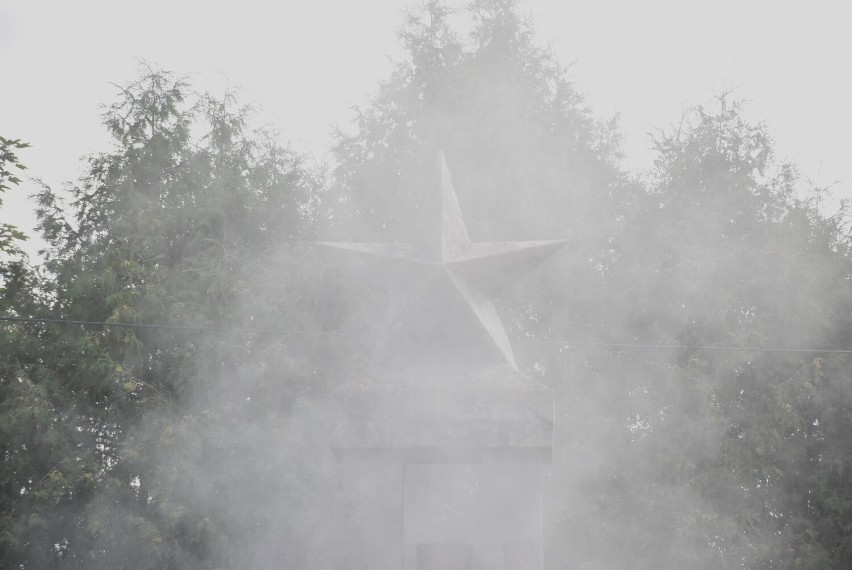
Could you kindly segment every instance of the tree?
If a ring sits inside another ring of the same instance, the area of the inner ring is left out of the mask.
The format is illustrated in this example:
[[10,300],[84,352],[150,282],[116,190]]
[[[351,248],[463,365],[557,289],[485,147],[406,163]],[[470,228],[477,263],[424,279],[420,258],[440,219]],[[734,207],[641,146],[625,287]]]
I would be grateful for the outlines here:
[[651,185],[630,208],[623,232],[613,244],[615,263],[608,267],[605,293],[610,303],[605,325],[630,342],[666,345],[756,347],[752,350],[687,349],[649,352],[630,349],[603,353],[607,362],[598,364],[606,386],[583,416],[587,441],[605,446],[608,456],[594,457],[584,476],[574,478],[582,492],[573,497],[576,518],[562,517],[560,534],[581,536],[587,552],[570,545],[564,554],[591,564],[639,567],[722,567],[809,568],[848,565],[849,545],[844,532],[850,521],[846,509],[852,490],[843,480],[849,467],[847,437],[850,401],[847,355],[790,351],[766,352],[761,347],[848,349],[850,320],[848,315],[850,256],[848,237],[842,233],[842,215],[824,218],[812,200],[802,196],[796,170],[776,160],[764,126],[747,123],[739,105],[723,95],[712,109],[698,107],[690,111],[676,130],[656,137],[658,157]]
[[[90,158],[68,204],[47,187],[39,195],[40,230],[49,244],[44,268],[3,263],[0,313],[12,317],[58,317],[107,326],[3,323],[0,368],[0,565],[15,567],[130,567],[140,560],[161,567],[236,566],[335,567],[347,564],[334,546],[347,539],[336,505],[334,467],[326,443],[335,418],[324,397],[363,365],[370,338],[316,334],[327,331],[370,333],[383,301],[381,288],[351,283],[315,260],[307,241],[322,238],[405,241],[422,229],[408,225],[430,182],[429,169],[437,149],[444,149],[473,240],[573,238],[569,248],[505,295],[499,304],[521,367],[557,393],[554,465],[546,477],[545,558],[549,567],[633,567],[807,568],[850,565],[850,424],[852,416],[848,354],[802,350],[852,347],[850,242],[844,212],[825,217],[793,166],[777,160],[764,125],[750,123],[730,96],[687,112],[681,124],[654,137],[658,161],[648,177],[635,177],[621,169],[616,121],[596,121],[559,61],[535,43],[532,29],[513,0],[475,0],[458,13],[436,0],[409,14],[399,34],[407,54],[336,142],[334,172],[326,173],[280,144],[274,132],[249,130],[250,114],[231,93],[222,98],[194,95],[184,79],[147,67],[104,114],[115,148]],[[18,161],[5,138],[0,182]],[[471,22],[467,35],[457,31],[456,15]],[[132,326],[153,323],[193,328]]]
[[[72,504],[91,487],[91,464],[83,451],[71,458],[77,445],[87,437],[73,429],[77,425],[69,416],[69,410],[50,394],[57,382],[45,362],[50,359],[42,351],[42,344],[47,338],[45,327],[29,327],[14,321],[4,321],[0,327],[0,465],[0,563],[10,567],[18,562],[31,543],[43,539],[49,526],[69,523],[67,513],[61,508],[52,508],[59,503]],[[46,301],[41,275],[30,266],[28,259],[16,242],[27,238],[21,231],[9,224],[0,226],[0,315],[8,319],[24,319],[38,316]],[[15,151],[30,146],[18,140],[0,138],[0,194],[21,182],[14,170],[25,170]],[[45,565],[51,559],[42,556],[42,552],[33,552],[31,559],[34,565]],[[70,480],[77,492],[73,498],[64,493]],[[57,553],[65,549],[65,544],[61,541],[50,547]]]
[[[13,186],[18,185],[21,181],[15,173],[16,170],[25,170],[26,168],[19,160],[16,151],[30,147],[30,145],[18,139],[8,139],[0,136],[0,207],[2,207],[2,195]],[[14,241],[26,239],[25,235],[13,225],[5,223],[0,226],[0,252],[6,253],[15,252]]]
[[[794,166],[776,161],[765,127],[745,121],[740,106],[723,96],[714,111],[699,107],[688,112],[679,128],[655,138],[658,159],[650,180],[634,179],[620,170],[615,124],[595,122],[557,61],[534,44],[531,30],[512,1],[486,0],[471,3],[464,13],[473,23],[468,39],[453,31],[451,10],[442,2],[428,2],[420,13],[411,14],[400,35],[408,54],[367,107],[359,110],[355,130],[338,136],[336,180],[341,202],[368,225],[359,238],[405,241],[417,228],[404,226],[427,184],[426,166],[437,148],[444,148],[474,240],[574,237],[567,251],[501,301],[505,320],[510,322],[520,363],[534,376],[557,390],[557,446],[548,494],[551,507],[546,525],[548,565],[563,567],[796,567],[843,566],[847,559],[848,457],[844,433],[850,408],[846,356],[795,351],[659,349],[653,345],[813,348],[849,348],[849,241],[843,230],[844,212],[826,218],[806,196]],[[347,210],[338,208],[341,232],[346,232]]]
[[[146,66],[138,80],[122,88],[118,102],[107,108],[103,119],[116,145],[111,151],[91,156],[81,182],[70,187],[70,205],[46,186],[38,196],[39,228],[47,242],[44,277],[7,288],[3,313],[107,323],[100,327],[53,324],[4,326],[4,347],[20,356],[4,367],[4,453],[3,565],[130,568],[142,561],[161,567],[232,565],[248,548],[258,520],[271,515],[252,512],[272,489],[292,480],[269,474],[254,486],[245,482],[244,470],[272,445],[268,438],[293,438],[280,455],[281,462],[307,445],[292,434],[294,406],[312,390],[322,390],[322,351],[334,349],[312,338],[295,348],[288,336],[251,334],[247,329],[313,329],[316,298],[312,286],[317,277],[306,259],[304,240],[310,236],[313,213],[310,202],[323,180],[299,155],[280,145],[274,132],[248,129],[249,108],[238,106],[235,97],[194,96],[184,79]],[[223,496],[242,492],[241,511]],[[306,492],[312,484],[307,475],[297,481]],[[132,326],[151,323],[167,327]]]

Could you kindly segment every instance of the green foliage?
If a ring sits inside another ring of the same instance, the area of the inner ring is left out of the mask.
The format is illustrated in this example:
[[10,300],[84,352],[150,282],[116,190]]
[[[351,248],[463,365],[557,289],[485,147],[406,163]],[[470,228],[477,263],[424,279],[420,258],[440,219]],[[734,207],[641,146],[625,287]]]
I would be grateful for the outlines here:
[[[18,185],[21,181],[16,174],[16,170],[25,170],[26,168],[20,161],[16,153],[17,150],[28,148],[30,145],[18,139],[8,139],[0,136],[0,208],[3,204],[3,194],[12,187]],[[4,223],[0,225],[0,254],[17,253],[14,242],[26,239],[26,235],[13,225]]]
[[[607,448],[608,457],[592,457],[581,474],[559,474],[586,491],[574,504],[576,518],[560,516],[552,536],[581,534],[585,552],[570,544],[560,554],[588,564],[640,567],[728,567],[803,568],[848,565],[848,512],[823,508],[824,490],[830,486],[833,506],[852,498],[852,490],[835,475],[849,444],[843,436],[852,407],[847,356],[787,352],[696,349],[673,351],[599,351],[575,356],[602,386],[599,390],[568,389],[565,410],[587,407],[565,429],[585,429],[580,455],[592,454],[595,445]],[[793,167],[776,161],[764,127],[746,122],[738,105],[721,96],[713,111],[700,107],[690,111],[676,131],[656,137],[658,159],[649,190],[632,199],[621,231],[612,239],[611,263],[602,268],[602,299],[596,308],[601,330],[615,331],[634,342],[670,345],[813,348],[848,348],[851,322],[845,308],[852,299],[849,283],[850,251],[836,218],[824,218],[801,190]],[[830,461],[822,449],[837,449]]]
[[[238,467],[219,468],[231,459],[209,439],[214,416],[220,428],[240,432],[244,422],[268,416],[267,423],[278,427],[305,387],[322,388],[317,342],[301,345],[303,361],[293,366],[292,350],[283,338],[235,338],[214,328],[311,329],[315,274],[305,262],[303,241],[312,234],[310,200],[323,180],[301,157],[280,144],[274,132],[248,129],[249,112],[230,92],[221,99],[193,95],[186,80],[146,67],[138,80],[122,88],[119,101],[105,110],[104,123],[113,137],[114,149],[88,158],[86,175],[69,189],[68,205],[47,186],[38,195],[39,229],[49,244],[42,273],[20,265],[5,265],[2,315],[32,317],[44,316],[112,323],[170,323],[199,326],[202,330],[3,324],[3,349],[15,357],[2,360],[3,498],[1,566],[134,568],[140,560],[162,568],[234,563],[231,553],[214,549],[234,527],[244,534],[254,527],[233,513],[205,513],[190,490],[204,472],[218,472],[223,486],[251,489]],[[207,461],[172,454],[170,443],[177,437],[184,452],[191,442],[210,448]],[[233,407],[232,402],[249,400],[258,396],[257,405]],[[251,372],[242,366],[248,359],[259,363]],[[195,413],[211,420],[195,422]]]
[[[792,165],[777,161],[765,126],[750,123],[730,95],[688,111],[679,126],[654,138],[658,161],[642,181],[622,172],[615,121],[596,121],[558,60],[536,45],[532,30],[512,0],[476,0],[459,13],[434,0],[409,15],[399,33],[407,54],[358,115],[351,131],[338,133],[331,178],[279,143],[275,132],[250,129],[251,112],[230,93],[221,98],[194,94],[185,79],[147,67],[103,114],[114,148],[87,158],[85,174],[64,200],[47,186],[38,195],[39,230],[49,245],[42,268],[33,268],[13,247],[13,229],[2,233],[0,316],[55,317],[120,324],[163,323],[196,326],[197,330],[3,323],[0,327],[0,566],[24,568],[230,567],[234,566],[339,567],[346,524],[336,512],[335,466],[326,446],[334,415],[316,403],[361,364],[366,342],[319,336],[225,333],[221,327],[300,331],[370,329],[383,300],[371,287],[350,284],[315,261],[307,242],[321,232],[351,239],[405,241],[423,229],[409,224],[426,190],[436,149],[444,149],[473,240],[573,237],[572,246],[503,297],[500,308],[513,338],[565,340],[565,345],[515,342],[517,359],[530,375],[556,390],[556,460],[546,479],[546,564],[555,567],[801,568],[844,567],[852,565],[851,383],[848,355],[788,351],[720,350],[705,347],[852,347],[850,246],[843,213],[826,218]],[[0,192],[16,184],[20,141],[0,139]],[[574,342],[680,345],[686,349],[579,348]],[[456,15],[470,21],[468,33],[458,32]]]
[[[474,24],[467,39],[451,26],[453,12],[440,2],[428,2],[421,13],[411,14],[400,36],[409,53],[357,119],[354,131],[338,137],[336,183],[346,209],[338,208],[341,232],[363,239],[406,240],[421,229],[406,225],[429,181],[427,168],[436,148],[444,148],[473,239],[575,238],[570,248],[504,298],[502,308],[515,338],[566,339],[566,347],[516,343],[517,356],[531,374],[555,389],[557,398],[557,458],[549,485],[550,515],[546,524],[548,564],[559,567],[815,567],[848,565],[846,502],[852,491],[843,481],[846,423],[851,407],[847,357],[791,352],[696,350],[579,349],[570,342],[629,343],[697,346],[850,347],[850,253],[842,215],[826,219],[803,189],[794,166],[776,161],[765,127],[747,122],[739,105],[724,95],[712,107],[691,109],[676,130],[656,136],[657,163],[648,181],[633,180],[618,169],[618,137],[613,123],[595,123],[558,61],[536,44],[514,1],[489,0],[471,3],[465,14]],[[830,383],[814,383],[815,362],[833,364]],[[346,230],[347,214],[367,221],[368,229]],[[785,395],[791,390],[808,394],[799,407]],[[831,465],[820,452],[824,445],[838,450]],[[826,424],[838,429],[836,437],[826,437]]]
[[[340,134],[335,148],[337,189],[349,206],[359,232],[401,241],[422,230],[409,224],[431,179],[429,175],[436,150],[444,149],[473,239],[531,237],[519,228],[536,228],[541,236],[552,237],[571,226],[573,235],[585,238],[594,233],[584,221],[593,211],[607,208],[607,186],[617,181],[614,124],[595,122],[561,66],[550,54],[534,45],[528,25],[519,18],[513,2],[476,2],[468,11],[474,25],[469,38],[463,38],[451,29],[451,12],[442,2],[427,2],[421,14],[412,14],[399,34],[408,53],[366,109],[359,109],[354,132]],[[546,212],[554,207],[571,218],[559,220]],[[343,218],[340,231],[347,231]]]

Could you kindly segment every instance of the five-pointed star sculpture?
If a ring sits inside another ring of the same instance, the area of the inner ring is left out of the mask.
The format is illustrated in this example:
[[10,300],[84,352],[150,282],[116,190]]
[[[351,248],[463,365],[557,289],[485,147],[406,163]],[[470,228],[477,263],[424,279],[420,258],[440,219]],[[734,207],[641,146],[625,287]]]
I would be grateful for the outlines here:
[[502,289],[532,270],[566,244],[566,240],[510,242],[471,242],[465,226],[443,153],[438,152],[437,163],[439,184],[430,207],[426,206],[424,214],[430,218],[423,241],[414,244],[319,242],[325,246],[342,249],[386,260],[401,269],[404,284],[399,284],[379,340],[374,361],[425,364],[438,360],[463,361],[480,365],[504,362],[516,368],[511,346],[495,306],[494,299]]

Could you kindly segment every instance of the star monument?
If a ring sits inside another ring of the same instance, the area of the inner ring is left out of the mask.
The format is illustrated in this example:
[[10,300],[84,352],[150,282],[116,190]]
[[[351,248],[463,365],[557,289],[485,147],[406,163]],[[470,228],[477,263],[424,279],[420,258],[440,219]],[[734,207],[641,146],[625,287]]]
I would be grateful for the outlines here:
[[434,190],[420,203],[416,242],[406,244],[322,242],[323,246],[367,259],[391,284],[392,298],[367,374],[340,386],[335,395],[342,415],[333,444],[350,497],[348,506],[360,521],[353,533],[360,537],[352,549],[353,563],[372,568],[472,567],[483,568],[534,568],[542,566],[541,493],[541,465],[551,461],[553,429],[553,391],[520,373],[494,301],[498,294],[564,247],[566,241],[471,242],[443,153],[438,152]]
[[501,363],[516,369],[512,348],[493,301],[502,290],[528,273],[564,246],[567,241],[471,242],[443,153],[439,151],[437,159],[437,191],[421,204],[421,240],[414,244],[320,242],[323,246],[335,248],[373,258],[394,282],[394,296],[384,324],[374,358],[374,365],[394,363],[406,366],[450,361],[456,366],[462,363],[481,365]]

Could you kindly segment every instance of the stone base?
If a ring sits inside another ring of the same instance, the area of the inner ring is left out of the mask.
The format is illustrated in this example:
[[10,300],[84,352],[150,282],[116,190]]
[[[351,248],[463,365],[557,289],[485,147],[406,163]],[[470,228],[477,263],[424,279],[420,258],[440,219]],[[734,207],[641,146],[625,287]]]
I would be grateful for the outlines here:
[[468,449],[474,457],[467,462],[476,462],[483,449],[522,449],[539,450],[552,447],[553,427],[553,393],[549,388],[531,380],[508,365],[483,370],[447,371],[430,369],[396,374],[385,371],[382,376],[349,383],[336,390],[335,397],[342,419],[335,432],[333,447],[339,450],[349,449],[358,450],[361,455],[388,456],[389,450],[398,450],[404,458],[423,453],[405,450],[440,448],[456,454]]
[[475,464],[423,464],[349,462],[340,464],[347,496],[346,511],[352,523],[348,565],[359,568],[418,569],[418,545],[463,543],[471,546],[470,567],[481,569],[533,569],[543,567],[541,467],[538,463],[507,461],[491,458]]
[[465,544],[470,546],[470,568],[495,569],[542,568],[542,533],[541,465],[551,462],[553,430],[553,395],[550,389],[523,376],[509,365],[477,370],[440,370],[433,368],[395,373],[385,370],[378,376],[342,386],[336,393],[342,419],[336,431],[333,451],[341,466],[343,484],[349,495],[347,507],[354,522],[349,566],[363,568],[417,568],[418,544]]

